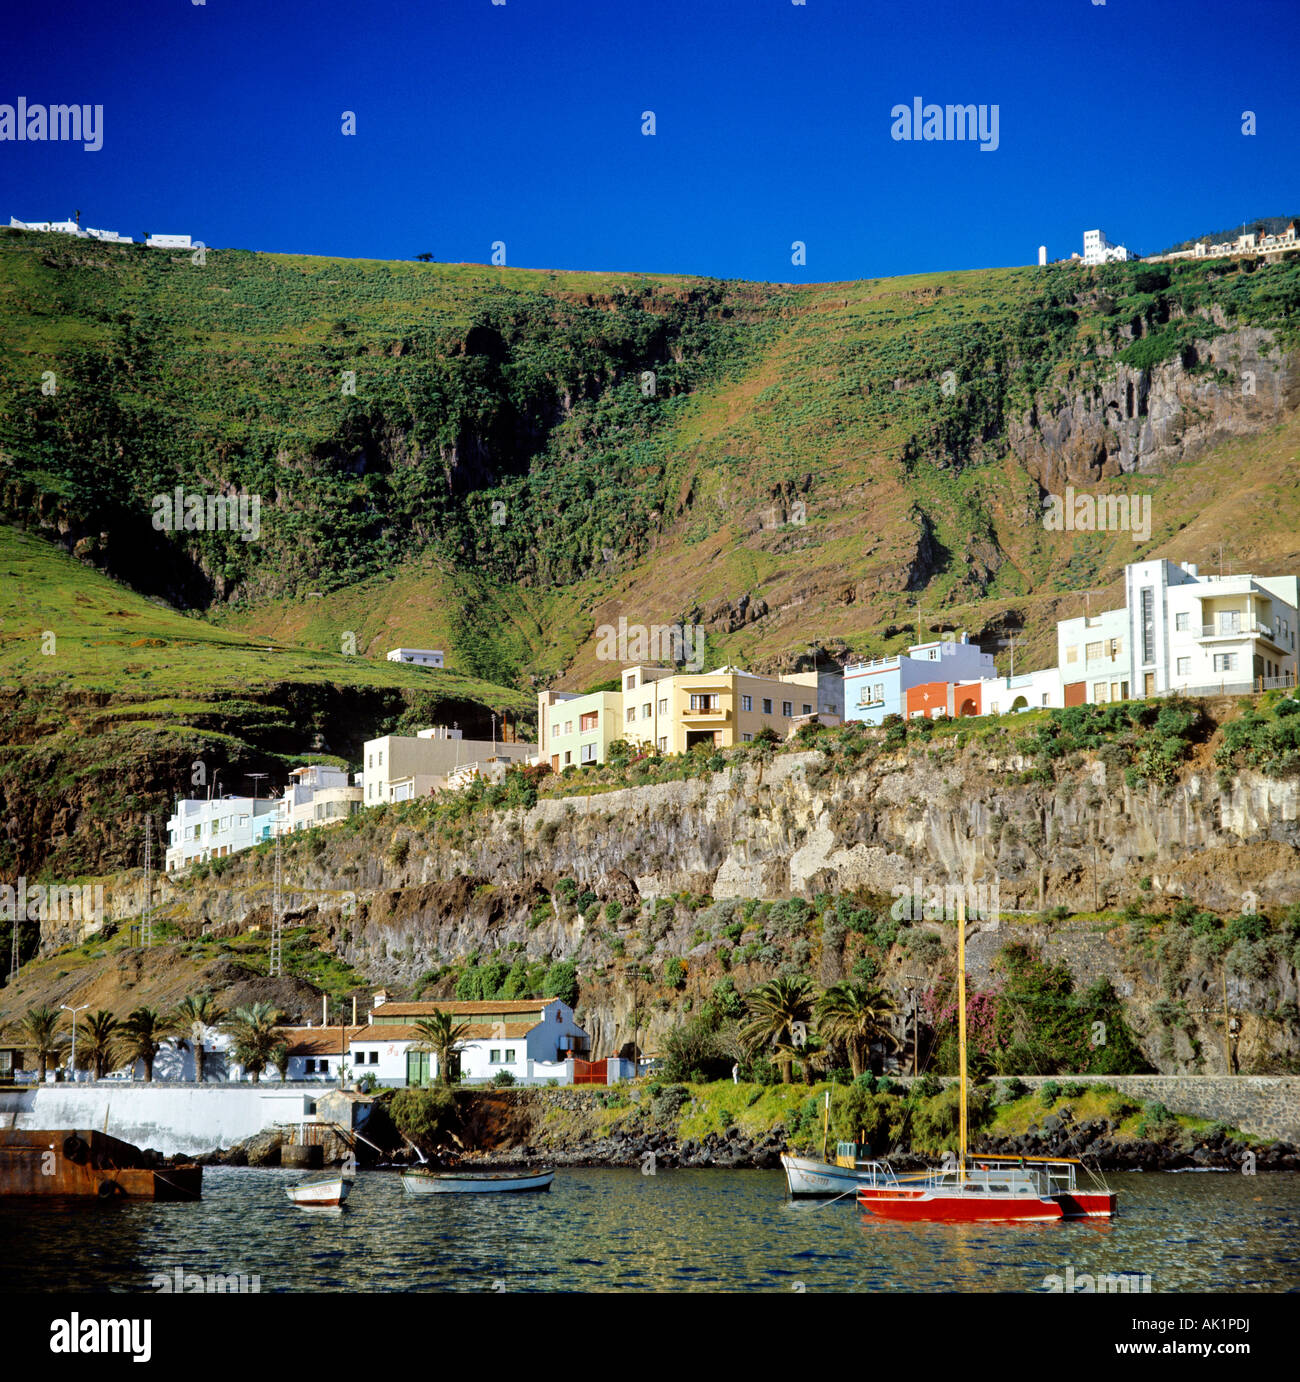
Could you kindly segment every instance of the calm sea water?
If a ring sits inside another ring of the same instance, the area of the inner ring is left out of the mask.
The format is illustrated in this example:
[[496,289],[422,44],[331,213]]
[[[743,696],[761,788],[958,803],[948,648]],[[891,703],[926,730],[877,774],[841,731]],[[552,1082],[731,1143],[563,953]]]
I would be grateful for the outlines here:
[[1107,1224],[1085,1222],[1034,1226],[904,1225],[877,1220],[851,1203],[790,1202],[780,1171],[669,1170],[645,1177],[636,1170],[560,1170],[549,1194],[407,1197],[392,1172],[362,1172],[343,1211],[304,1211],[290,1204],[282,1190],[301,1173],[241,1168],[208,1168],[201,1204],[0,1202],[0,1290],[152,1292],[155,1273],[243,1274],[260,1278],[260,1291],[528,1291],[1026,1291],[1041,1290],[1049,1273],[1140,1273],[1151,1277],[1151,1291],[1300,1291],[1300,1174],[1115,1174],[1109,1180],[1119,1196],[1120,1216]]

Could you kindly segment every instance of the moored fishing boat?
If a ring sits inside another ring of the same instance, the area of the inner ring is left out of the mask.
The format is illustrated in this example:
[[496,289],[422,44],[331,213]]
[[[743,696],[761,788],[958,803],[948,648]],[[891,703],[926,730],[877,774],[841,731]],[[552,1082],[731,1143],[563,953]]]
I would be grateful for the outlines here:
[[838,1143],[834,1162],[782,1152],[780,1162],[786,1174],[789,1193],[795,1198],[830,1197],[851,1194],[862,1185],[897,1184],[897,1177],[887,1162],[858,1159],[856,1143]]
[[337,1207],[342,1205],[350,1193],[354,1177],[344,1173],[326,1173],[285,1187],[286,1196],[295,1204],[304,1207]]
[[954,1163],[900,1182],[863,1184],[857,1190],[857,1204],[882,1218],[918,1221],[1028,1222],[1112,1216],[1116,1211],[1116,1195],[1098,1180],[1093,1189],[1079,1189],[1076,1172],[1083,1163],[1069,1158],[1034,1158],[979,1155],[972,1159],[968,1153],[965,928],[965,900],[959,900],[957,914],[959,1090],[959,1148]]
[[549,1190],[555,1174],[554,1169],[535,1172],[490,1172],[438,1171],[423,1167],[407,1169],[401,1173],[402,1188],[406,1193],[419,1195],[450,1193],[510,1193]]
[[32,1130],[0,1129],[0,1196],[94,1197],[103,1200],[128,1199],[150,1199],[158,1201],[195,1201],[201,1198],[203,1169],[199,1165],[163,1166],[133,1145],[96,1130]]

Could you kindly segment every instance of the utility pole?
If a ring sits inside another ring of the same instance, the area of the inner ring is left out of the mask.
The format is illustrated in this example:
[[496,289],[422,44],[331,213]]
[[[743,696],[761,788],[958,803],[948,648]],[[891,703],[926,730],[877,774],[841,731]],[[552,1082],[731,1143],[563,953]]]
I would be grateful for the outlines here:
[[152,948],[152,930],[150,918],[151,900],[151,842],[152,836],[151,817],[146,816],[144,829],[145,833],[144,868],[144,900],[141,915],[141,944],[143,948]]
[[1226,979],[1226,956],[1221,968],[1224,1018],[1225,1070],[1229,1075],[1234,1073],[1232,1056],[1231,1039],[1231,1021],[1229,1015]]
[[281,889],[282,880],[281,863],[281,847],[279,821],[275,820],[272,827],[274,835],[274,871],[270,955],[268,972],[271,977],[281,976],[283,972],[282,946]]
[[76,1013],[90,1007],[89,1003],[75,1007],[64,1004],[60,1004],[61,1009],[70,1012],[72,1024],[71,1055],[71,1068],[73,1081],[75,1082],[76,1074],[75,1048],[76,1030]]

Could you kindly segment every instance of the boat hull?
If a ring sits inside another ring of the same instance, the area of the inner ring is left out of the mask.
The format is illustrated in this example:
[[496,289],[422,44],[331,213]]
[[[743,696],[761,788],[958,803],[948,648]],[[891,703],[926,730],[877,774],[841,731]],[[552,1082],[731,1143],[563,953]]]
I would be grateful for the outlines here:
[[286,1187],[285,1193],[292,1203],[302,1207],[334,1207],[341,1206],[351,1191],[351,1180],[341,1177],[313,1182]]
[[423,1195],[458,1193],[515,1193],[548,1191],[554,1178],[554,1171],[531,1173],[484,1173],[407,1171],[401,1174],[402,1189],[408,1194]]
[[1069,1192],[1043,1196],[1025,1193],[1000,1195],[897,1186],[862,1188],[856,1197],[860,1206],[881,1218],[908,1221],[977,1222],[1041,1222],[1094,1217],[1111,1217],[1115,1211],[1115,1194],[1100,1192]]
[[0,1197],[96,1198],[101,1200],[136,1199],[177,1202],[202,1199],[202,1166],[157,1167],[146,1165],[144,1153],[132,1145],[97,1131],[4,1129],[0,1131]]
[[786,1175],[790,1196],[800,1198],[834,1197],[853,1193],[861,1187],[876,1184],[879,1178],[874,1170],[859,1169],[841,1166],[821,1160],[782,1154],[780,1160]]

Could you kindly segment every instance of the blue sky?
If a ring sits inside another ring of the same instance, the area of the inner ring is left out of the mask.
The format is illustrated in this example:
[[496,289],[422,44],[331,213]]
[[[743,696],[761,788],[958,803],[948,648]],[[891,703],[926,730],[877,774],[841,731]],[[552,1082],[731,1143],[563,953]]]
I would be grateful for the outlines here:
[[[1081,247],[1085,227],[1145,252],[1252,217],[1300,211],[1300,141],[1294,137],[1300,19],[1294,0],[1254,0],[1248,11],[1170,0],[894,0],[506,0],[207,0],[132,0],[10,8],[0,55],[0,102],[103,104],[104,144],[96,153],[65,143],[0,142],[0,219],[61,219],[80,207],[83,223],[128,233],[187,232],[209,245],[344,256],[486,262],[500,240],[509,265],[691,273],[787,281],[821,281],[1033,262],[1040,242],[1057,258]],[[922,100],[999,106],[999,148],[987,153],[971,142],[897,142],[890,137],[891,107]],[[793,241],[806,242],[807,266],[791,265]],[[341,134],[342,112],[355,111],[357,134]],[[641,134],[644,110],[655,111],[657,134]],[[1242,135],[1244,110],[1256,112],[1257,134]]]

